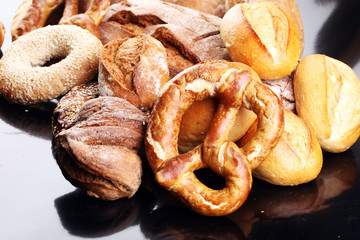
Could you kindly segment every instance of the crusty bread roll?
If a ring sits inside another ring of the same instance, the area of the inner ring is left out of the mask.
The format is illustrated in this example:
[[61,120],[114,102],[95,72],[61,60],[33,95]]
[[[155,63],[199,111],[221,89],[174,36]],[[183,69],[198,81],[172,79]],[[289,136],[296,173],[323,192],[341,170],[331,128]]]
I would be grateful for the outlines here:
[[359,137],[360,133],[360,104],[357,102],[360,95],[360,82],[354,71],[346,64],[338,60],[329,57],[325,55],[315,54],[305,57],[299,64],[295,72],[294,79],[294,89],[296,108],[298,114],[308,122],[313,128],[320,144],[323,149],[330,152],[343,152],[352,146]]
[[[289,110],[285,110],[285,127],[284,132],[278,144],[260,166],[253,170],[253,173],[255,177],[276,185],[287,186],[292,186],[306,183],[315,179],[319,174],[322,168],[323,161],[323,157],[321,149],[313,130],[307,125],[305,121]],[[237,143],[240,146],[246,144],[247,140],[243,141],[243,139]],[[245,135],[252,135],[254,131],[250,131]],[[249,139],[249,136],[244,136],[245,139]]]
[[120,40],[114,40],[108,43],[104,46],[100,57],[99,78],[99,91],[101,96],[113,96],[125,99],[138,108],[145,111],[151,109],[161,88],[169,79],[169,71],[167,61],[167,57],[165,49],[161,42],[146,34],[143,34],[136,37]]
[[253,68],[259,75],[261,79],[277,79],[282,78],[292,73],[298,63],[300,56],[300,49],[301,45],[299,32],[293,20],[282,10],[273,3],[264,1],[238,4],[231,8],[224,16],[221,22],[220,29],[221,36],[225,45],[232,60],[242,62]]
[[5,29],[3,24],[0,20],[0,49],[4,41],[5,35]]
[[[217,107],[217,103],[215,99],[204,99],[206,100],[194,102],[185,113],[182,117],[180,127],[180,131],[178,139],[178,147],[180,152],[186,152],[192,149],[198,145],[202,143],[211,124],[215,114]],[[229,140],[235,141],[242,137],[253,123],[256,119],[256,115],[252,111],[242,108],[237,115],[237,119],[229,134]],[[261,81],[259,77],[253,69],[241,63],[236,62],[232,63],[233,67],[241,68],[250,71],[252,78],[257,81]]]
[[[300,11],[298,6],[296,0],[265,0],[272,3],[276,5],[282,10],[286,13],[287,13],[289,17],[291,17],[296,26],[300,36],[301,45],[300,50],[300,55],[301,57],[304,49],[304,41],[303,24]],[[223,0],[225,3],[225,11],[227,11],[231,8],[237,4],[242,3],[251,3],[261,1],[265,1],[263,0]]]

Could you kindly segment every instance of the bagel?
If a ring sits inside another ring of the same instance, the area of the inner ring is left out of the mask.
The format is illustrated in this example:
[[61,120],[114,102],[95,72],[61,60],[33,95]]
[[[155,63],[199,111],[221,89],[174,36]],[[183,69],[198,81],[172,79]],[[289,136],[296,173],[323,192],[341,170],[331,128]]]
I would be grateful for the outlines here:
[[[0,94],[10,102],[27,105],[47,101],[53,99],[66,93],[74,86],[87,82],[95,77],[98,71],[99,57],[102,46],[101,41],[88,31],[73,25],[51,25],[37,29],[21,37],[12,43],[0,61]],[[50,62],[59,59],[63,59],[49,66],[44,65]]]

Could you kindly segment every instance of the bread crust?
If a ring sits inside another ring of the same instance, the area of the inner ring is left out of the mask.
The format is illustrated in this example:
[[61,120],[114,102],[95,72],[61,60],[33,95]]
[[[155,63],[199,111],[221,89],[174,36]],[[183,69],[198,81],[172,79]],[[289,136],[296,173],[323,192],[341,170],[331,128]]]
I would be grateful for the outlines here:
[[130,0],[111,5],[99,27],[102,42],[105,44],[112,40],[138,36],[145,33],[150,35],[160,41],[164,46],[167,52],[169,69],[171,78],[188,67],[205,60],[218,59],[230,60],[226,49],[221,39],[219,29],[221,18],[177,5],[160,1],[146,0]]
[[[300,48],[300,57],[302,56],[304,49],[305,44],[304,40],[304,36],[303,25],[301,14],[298,6],[296,0],[264,0],[273,3],[290,16],[295,24],[297,29],[300,36],[301,47]],[[265,1],[263,0],[225,0],[225,11],[227,11],[231,8],[237,4],[242,3],[252,3],[260,1]]]
[[150,111],[162,86],[169,80],[169,72],[165,48],[159,41],[148,35],[144,34],[136,37],[120,40],[114,40],[105,45],[102,51],[100,59],[99,76],[99,91],[102,96],[115,96],[125,99],[143,111]]
[[254,176],[258,178],[273,184],[283,186],[295,186],[309,182],[315,179],[319,174],[322,168],[323,162],[323,157],[321,148],[312,128],[308,126],[304,120],[288,110],[285,110],[285,125],[284,132],[279,142],[266,159],[255,169],[253,171]]
[[360,136],[360,106],[357,99],[360,93],[360,81],[352,69],[347,65],[340,61],[321,54],[314,54],[306,57],[300,62],[295,72],[294,79],[294,88],[296,108],[298,115],[305,119],[307,123],[313,127],[316,136],[323,150],[336,153],[345,151],[353,145]]
[[[62,130],[54,139],[54,154],[59,166],[67,180],[75,186],[86,190],[87,194],[104,200],[114,200],[125,197],[131,198],[138,189],[141,183],[142,169],[142,162],[138,154],[138,151],[142,145],[146,123],[146,117],[144,113],[126,101],[122,99],[114,97],[98,97],[87,101],[82,105],[72,125],[66,129]],[[66,112],[68,109],[62,109]]]
[[300,58],[300,37],[297,29],[292,19],[283,11],[273,3],[265,1],[258,1],[260,2],[238,4],[231,8],[224,16],[221,22],[220,29],[221,36],[230,56],[232,60],[242,62],[253,68],[259,75],[261,79],[279,79],[291,74],[296,67]]

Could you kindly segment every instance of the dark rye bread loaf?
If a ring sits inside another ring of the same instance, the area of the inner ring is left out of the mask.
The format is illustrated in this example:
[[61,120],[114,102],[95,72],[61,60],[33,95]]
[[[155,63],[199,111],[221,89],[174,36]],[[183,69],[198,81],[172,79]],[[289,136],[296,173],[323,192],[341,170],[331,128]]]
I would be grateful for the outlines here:
[[106,200],[113,200],[124,197],[132,197],[140,186],[142,173],[142,161],[138,154],[139,149],[143,147],[143,140],[147,119],[144,113],[128,102],[122,99],[114,97],[98,97],[98,90],[96,82],[74,88],[60,100],[53,114],[53,154],[64,176],[71,184],[84,190],[90,195]]

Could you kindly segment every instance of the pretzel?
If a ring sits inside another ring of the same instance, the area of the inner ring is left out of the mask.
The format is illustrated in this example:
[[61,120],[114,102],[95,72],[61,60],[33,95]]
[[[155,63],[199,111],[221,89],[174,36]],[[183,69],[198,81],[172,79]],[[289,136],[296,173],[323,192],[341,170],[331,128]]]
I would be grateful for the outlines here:
[[[147,130],[145,144],[147,158],[156,178],[160,185],[178,195],[194,211],[204,215],[217,216],[230,214],[241,206],[249,194],[252,184],[252,177],[251,170],[257,167],[266,157],[278,142],[284,127],[284,115],[282,105],[274,93],[258,81],[254,81],[248,71],[241,68],[239,63],[217,60],[200,63],[180,73],[164,86],[153,109]],[[202,144],[186,153],[180,155],[177,146],[177,140],[181,118],[184,113],[193,102],[202,100],[211,97],[219,98],[219,105],[212,124]],[[239,149],[236,144],[227,140],[231,128],[234,123],[236,115],[241,106],[254,111],[258,118],[259,126],[254,136],[247,145]],[[208,168],[225,179],[226,183],[223,189],[215,190],[206,186],[198,180],[194,172],[202,168]]]
[[59,24],[71,24],[76,25],[88,30],[99,38],[99,34],[97,28],[104,16],[107,9],[110,4],[111,0],[91,0],[85,13],[79,13],[79,0],[24,0],[23,2],[17,10],[11,24],[11,30],[12,40],[14,41],[21,36],[31,31],[45,26],[50,16],[59,6],[65,2],[64,12],[60,20]]

